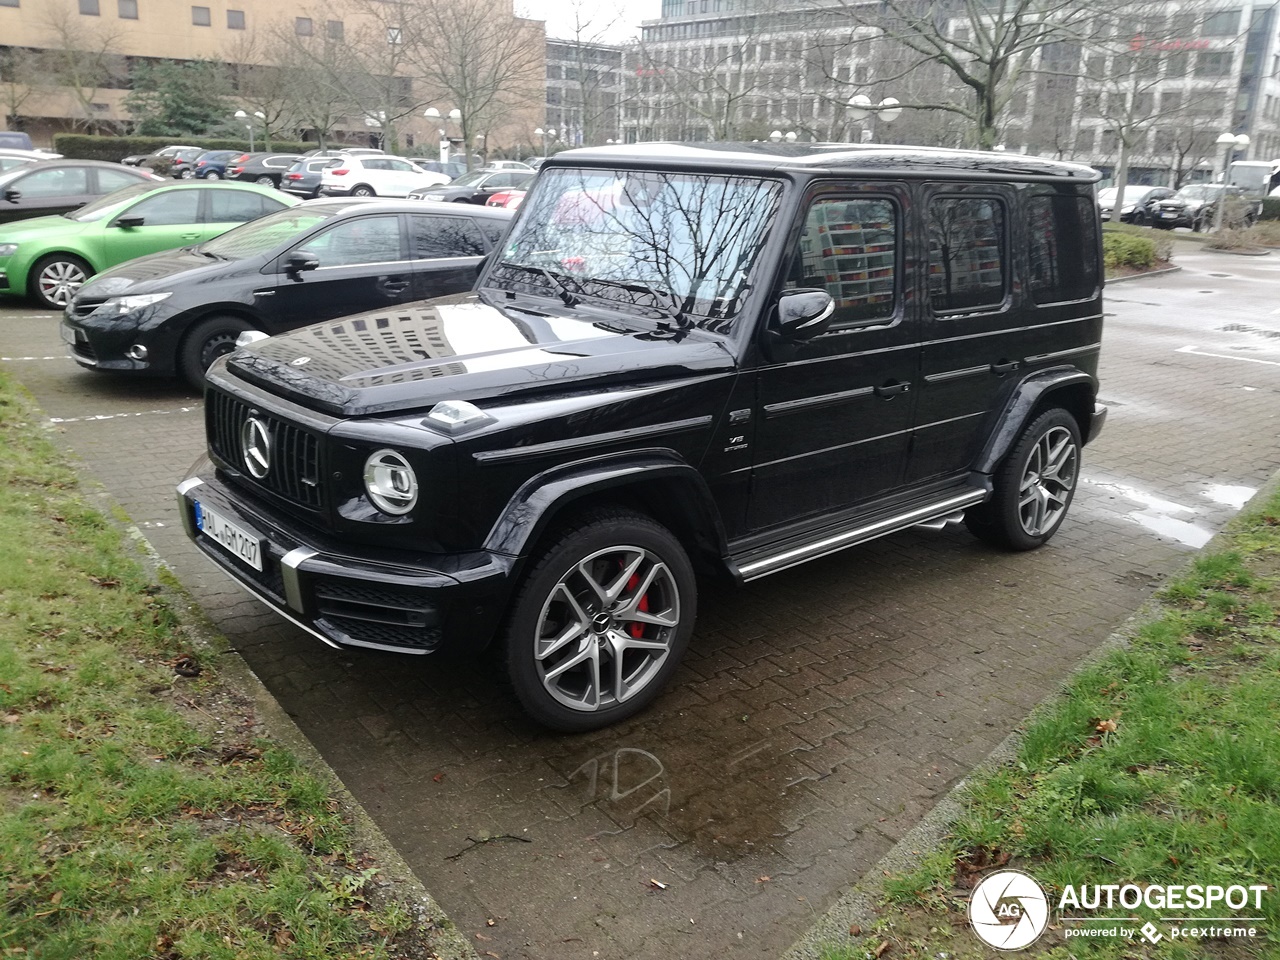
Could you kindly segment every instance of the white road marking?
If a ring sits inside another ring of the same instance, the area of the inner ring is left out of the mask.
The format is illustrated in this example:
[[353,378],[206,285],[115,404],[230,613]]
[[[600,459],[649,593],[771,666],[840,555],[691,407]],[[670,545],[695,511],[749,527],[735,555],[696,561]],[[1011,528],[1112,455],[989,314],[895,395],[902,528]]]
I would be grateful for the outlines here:
[[35,361],[58,360],[63,360],[70,359],[65,355],[57,356],[22,356],[18,357],[0,356],[0,361],[10,362],[23,361]]
[[1191,345],[1187,345],[1174,351],[1174,352],[1214,358],[1227,359],[1271,365],[1276,366],[1280,366],[1280,361],[1262,359],[1231,355],[1226,355],[1201,351]]
[[167,415],[187,413],[202,410],[202,405],[183,407],[174,410],[152,410],[113,414],[95,415],[70,418],[50,417],[47,422],[51,424],[62,424],[91,421],[97,421],[126,418],[154,415]]

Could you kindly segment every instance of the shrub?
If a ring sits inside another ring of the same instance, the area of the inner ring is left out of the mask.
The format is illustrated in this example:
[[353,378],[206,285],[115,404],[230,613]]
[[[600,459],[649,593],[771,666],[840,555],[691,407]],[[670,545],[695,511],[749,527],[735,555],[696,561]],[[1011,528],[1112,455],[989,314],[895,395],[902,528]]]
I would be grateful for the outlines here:
[[1120,267],[1148,268],[1157,261],[1156,243],[1149,237],[1136,236],[1126,233],[1106,231],[1103,236],[1104,261],[1107,268],[1112,269]]
[[1262,204],[1261,220],[1280,220],[1280,197],[1268,197],[1263,199]]
[[1210,236],[1204,245],[1206,248],[1220,250],[1232,250],[1251,249],[1253,244],[1250,231],[1224,227]]
[[[125,156],[148,153],[176,143],[211,150],[226,149],[247,151],[248,145],[246,141],[237,139],[121,136],[100,136],[76,134],[56,134],[53,139],[53,149],[71,159],[88,159],[118,162]],[[271,150],[287,153],[303,153],[319,146],[314,143],[273,141]]]
[[1256,224],[1248,233],[1249,239],[1254,243],[1266,246],[1280,246],[1280,220],[1268,220],[1264,219]]

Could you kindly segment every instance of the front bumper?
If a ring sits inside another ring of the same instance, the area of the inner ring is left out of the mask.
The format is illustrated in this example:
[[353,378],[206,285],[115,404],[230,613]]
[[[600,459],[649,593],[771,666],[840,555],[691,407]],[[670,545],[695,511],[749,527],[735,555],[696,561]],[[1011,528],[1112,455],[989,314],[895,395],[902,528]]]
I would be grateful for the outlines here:
[[[501,618],[512,581],[512,559],[492,554],[440,557],[437,564],[428,556],[399,553],[395,558],[362,546],[329,542],[254,505],[219,478],[211,461],[203,457],[177,489],[180,515],[187,536],[212,561],[273,610],[333,648],[355,647],[409,654],[427,654],[443,647],[483,647],[491,638]],[[262,571],[254,569],[199,529],[195,504],[200,503],[259,539]]]
[[1107,418],[1108,412],[1108,408],[1103,404],[1095,402],[1093,411],[1090,418],[1087,437],[1088,442],[1092,442],[1103,431]]

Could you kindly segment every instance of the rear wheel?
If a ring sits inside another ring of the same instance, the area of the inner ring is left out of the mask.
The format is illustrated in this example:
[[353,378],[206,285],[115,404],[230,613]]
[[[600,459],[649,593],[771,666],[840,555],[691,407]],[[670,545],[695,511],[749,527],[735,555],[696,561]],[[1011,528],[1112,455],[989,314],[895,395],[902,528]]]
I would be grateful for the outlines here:
[[210,180],[218,180],[222,179],[221,174],[216,171],[211,171],[205,175],[205,179]]
[[66,306],[93,272],[88,263],[82,259],[70,254],[52,254],[41,259],[33,266],[29,285],[32,298],[39,304],[48,309],[60,310]]
[[993,544],[1016,550],[1035,549],[1051,539],[1065,518],[1078,482],[1081,459],[1081,440],[1075,418],[1064,409],[1054,408],[1045,412],[1027,427],[995,476],[993,494],[987,501],[966,511],[965,523],[976,536]]
[[354,197],[371,197],[375,196],[375,192],[372,187],[364,184],[360,184],[353,188],[350,195]]
[[202,390],[205,382],[205,372],[214,361],[232,351],[240,334],[253,328],[250,323],[239,317],[219,315],[205,318],[193,326],[182,341],[177,358],[179,373],[195,389]]
[[270,175],[261,175],[256,178],[254,182],[261,185],[270,186],[275,186],[275,181]]
[[185,168],[180,172],[179,177],[181,179],[192,179],[194,176],[194,171],[189,168]]
[[648,517],[618,509],[603,509],[588,514],[556,535],[524,578],[509,613],[504,639],[508,675],[519,701],[533,718],[556,731],[577,732],[604,727],[637,713],[656,698],[677,667],[691,637],[696,611],[696,581],[686,552],[671,532]]
[[1148,223],[1148,218],[1145,211],[1138,210],[1133,216],[1131,222],[1133,225],[1140,226],[1146,226]]

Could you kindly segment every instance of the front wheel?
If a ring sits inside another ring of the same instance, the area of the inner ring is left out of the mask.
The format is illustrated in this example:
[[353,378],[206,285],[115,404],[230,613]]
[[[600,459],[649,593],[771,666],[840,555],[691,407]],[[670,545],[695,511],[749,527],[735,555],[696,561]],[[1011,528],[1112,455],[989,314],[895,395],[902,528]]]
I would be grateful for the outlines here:
[[355,187],[351,190],[351,196],[356,197],[371,197],[375,196],[375,192],[372,187],[362,184]]
[[220,180],[222,175],[216,171],[211,171],[205,175],[205,179],[213,181]]
[[1064,409],[1056,408],[1045,412],[1029,425],[995,475],[993,494],[987,501],[966,511],[965,523],[976,536],[993,544],[1016,550],[1036,549],[1051,539],[1064,520],[1079,479],[1082,445],[1076,419]]
[[691,637],[696,611],[696,581],[686,552],[671,532],[648,517],[618,509],[595,510],[558,534],[525,576],[511,608],[504,636],[508,675],[519,701],[532,718],[557,731],[579,732],[607,726],[639,712],[657,696],[676,669]]
[[34,265],[31,272],[30,291],[33,298],[39,305],[48,309],[61,310],[66,306],[93,272],[90,266],[81,258],[68,254],[53,254],[43,258]]
[[218,358],[232,351],[240,334],[254,327],[242,318],[231,316],[214,316],[203,319],[193,326],[183,339],[177,359],[180,374],[195,390],[202,390],[205,382],[205,372]]

